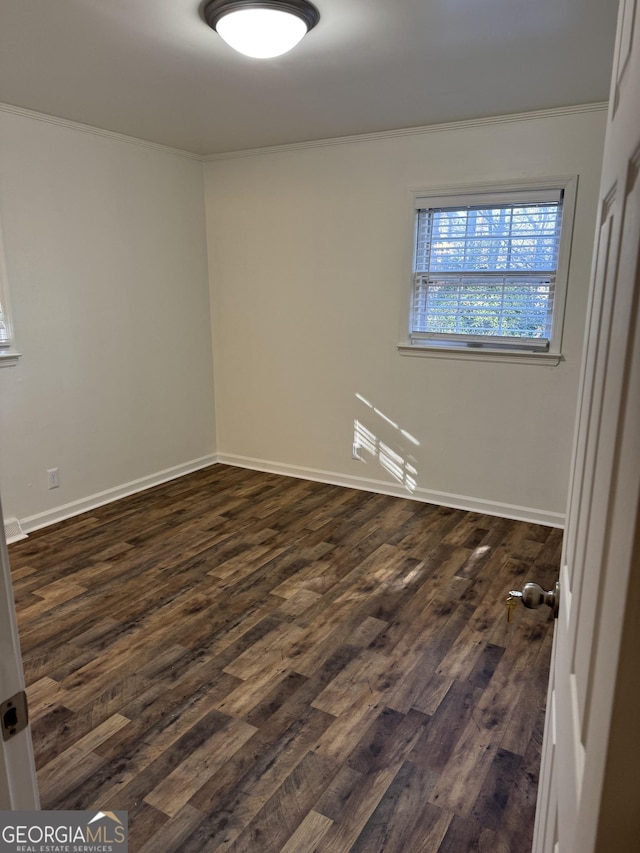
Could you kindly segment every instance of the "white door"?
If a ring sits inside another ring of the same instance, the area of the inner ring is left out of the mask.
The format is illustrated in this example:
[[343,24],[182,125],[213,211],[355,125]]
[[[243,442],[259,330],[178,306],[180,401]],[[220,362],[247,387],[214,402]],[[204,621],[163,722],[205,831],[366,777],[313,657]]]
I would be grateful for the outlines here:
[[621,0],[598,215],[589,311],[567,519],[560,576],[560,609],[555,634],[534,843],[534,853],[625,853],[640,850],[640,660],[640,396],[640,17],[639,0]]
[[[30,727],[27,727],[6,741],[0,736],[0,810],[27,810],[39,808],[39,803]],[[4,530],[2,510],[0,504],[0,707],[6,702],[24,689],[24,680],[15,615],[15,611]]]

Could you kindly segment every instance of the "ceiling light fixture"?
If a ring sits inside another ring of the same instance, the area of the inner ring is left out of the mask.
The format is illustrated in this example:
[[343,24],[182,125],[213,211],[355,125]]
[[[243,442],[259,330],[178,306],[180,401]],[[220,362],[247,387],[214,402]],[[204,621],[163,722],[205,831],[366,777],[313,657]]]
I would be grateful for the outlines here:
[[235,50],[254,58],[269,58],[281,55],[293,48],[318,21],[320,16],[318,10],[306,0],[208,0],[204,6],[203,12],[206,22]]

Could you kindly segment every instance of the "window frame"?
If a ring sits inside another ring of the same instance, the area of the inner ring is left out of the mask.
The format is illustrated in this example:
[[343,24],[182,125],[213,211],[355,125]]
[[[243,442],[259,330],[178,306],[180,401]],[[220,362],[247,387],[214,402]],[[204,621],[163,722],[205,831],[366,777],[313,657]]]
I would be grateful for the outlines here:
[[0,308],[4,318],[4,322],[8,337],[5,341],[0,341],[0,368],[15,366],[18,362],[21,355],[15,348],[14,330],[9,297],[8,281],[2,230],[0,225]]
[[[404,288],[403,313],[398,350],[401,355],[543,364],[556,366],[562,359],[562,341],[578,179],[576,175],[534,179],[413,189],[410,191],[411,249],[407,265],[409,286]],[[522,344],[506,339],[494,347],[489,344],[456,342],[445,339],[411,341],[412,302],[415,284],[415,268],[417,241],[417,210],[426,209],[425,201],[432,207],[454,206],[460,197],[473,197],[473,204],[496,203],[511,198],[517,205],[519,193],[523,196],[536,192],[562,193],[562,217],[554,298],[552,328],[548,349],[524,349]]]

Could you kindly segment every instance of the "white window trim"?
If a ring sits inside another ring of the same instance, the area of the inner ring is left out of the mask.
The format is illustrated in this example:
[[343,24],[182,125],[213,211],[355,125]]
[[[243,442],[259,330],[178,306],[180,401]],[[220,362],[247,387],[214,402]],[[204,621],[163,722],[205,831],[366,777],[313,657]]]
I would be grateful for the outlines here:
[[15,348],[15,344],[11,311],[8,288],[8,281],[4,249],[4,244],[2,230],[0,225],[0,302],[3,310],[5,326],[7,327],[9,338],[7,342],[0,342],[0,368],[15,366],[18,362],[21,355]]
[[[411,251],[407,253],[406,273],[405,277],[406,285],[403,290],[400,338],[397,348],[400,355],[405,356],[500,362],[505,363],[523,363],[554,366],[563,361],[562,340],[578,180],[576,175],[501,182],[490,182],[467,185],[455,185],[410,189],[409,229]],[[450,200],[461,197],[505,193],[530,192],[563,190],[563,220],[558,260],[552,333],[548,352],[530,352],[507,348],[493,349],[489,347],[464,347],[431,343],[410,343],[409,329],[413,283],[413,266],[415,251],[415,221],[416,211],[427,197],[432,205],[441,200],[442,206],[448,206]]]

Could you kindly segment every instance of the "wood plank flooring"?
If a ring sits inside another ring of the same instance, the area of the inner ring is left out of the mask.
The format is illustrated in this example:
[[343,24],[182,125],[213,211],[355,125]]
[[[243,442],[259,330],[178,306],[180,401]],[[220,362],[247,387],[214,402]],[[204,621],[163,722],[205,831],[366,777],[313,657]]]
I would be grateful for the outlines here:
[[530,850],[553,623],[547,608],[534,612],[519,608],[508,624],[504,604],[506,591],[533,579],[549,588],[557,577],[561,540],[558,530],[358,491],[218,465],[37,532],[9,547],[43,809],[125,809],[129,811],[130,850],[157,853],[215,851],[234,853],[466,853],[523,853]]

